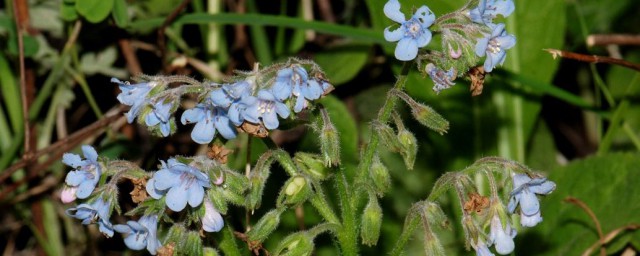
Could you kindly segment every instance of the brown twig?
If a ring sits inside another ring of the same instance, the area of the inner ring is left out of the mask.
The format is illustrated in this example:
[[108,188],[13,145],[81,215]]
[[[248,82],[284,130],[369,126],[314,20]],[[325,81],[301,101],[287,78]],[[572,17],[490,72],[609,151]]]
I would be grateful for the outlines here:
[[158,30],[158,46],[160,50],[161,56],[162,64],[166,69],[166,50],[165,31],[170,24],[175,20],[182,10],[186,8],[186,7],[192,0],[183,0],[181,4],[169,14],[162,24]]
[[24,24],[28,21],[28,10],[20,0],[13,0],[13,10],[16,23],[16,28],[18,35],[19,60],[20,78],[20,86],[22,106],[24,130],[25,134],[24,139],[24,153],[23,158],[29,158],[29,154],[31,153],[31,144],[30,140],[31,138],[29,118],[28,115],[29,109],[27,98],[27,89],[25,71],[25,62],[24,49],[23,34],[28,24]]
[[[640,229],[640,225],[638,224],[630,224],[623,227],[618,228],[610,232],[605,236],[604,243],[605,244],[610,242],[622,232],[628,230],[633,230]],[[591,255],[593,251],[597,248],[602,246],[601,241],[597,241],[584,252],[583,252],[582,256],[587,256]]]
[[617,45],[640,45],[640,35],[620,34],[596,34],[588,36],[586,41],[588,47],[596,46]]
[[130,74],[135,75],[142,74],[142,70],[134,49],[131,44],[130,40],[126,39],[119,39],[118,42],[120,48],[126,61],[128,70]]
[[598,243],[599,243],[601,247],[600,250],[600,254],[601,256],[605,256],[606,255],[606,251],[604,247],[605,241],[600,222],[599,221],[593,212],[585,203],[578,199],[573,197],[568,197],[563,200],[567,202],[574,204],[579,207],[586,213],[587,213],[596,226],[596,229],[598,233],[599,239]]
[[554,49],[543,49],[551,54],[552,54],[553,58],[561,57],[563,58],[572,59],[584,62],[595,63],[603,63],[619,65],[625,67],[638,71],[640,71],[640,64],[638,64],[619,59],[612,58],[604,56],[588,55],[576,53]]
[[[51,154],[49,158],[52,161],[58,160],[56,156],[61,156],[64,152],[68,151],[78,145],[82,140],[95,134],[95,132],[107,126],[111,123],[122,117],[121,113],[125,108],[123,105],[116,108],[113,114],[107,114],[103,118],[63,139],[59,140],[53,144],[41,150],[34,152],[31,159],[23,159],[15,163],[11,166],[4,170],[0,176],[0,183],[2,183],[16,171],[27,166],[32,160],[44,155]],[[48,159],[47,161],[34,167],[35,170],[40,170],[48,167],[50,164]]]
[[335,23],[336,19],[332,11],[333,7],[332,9],[331,2],[328,0],[318,0],[317,2],[319,9],[320,13],[324,20],[330,23]]

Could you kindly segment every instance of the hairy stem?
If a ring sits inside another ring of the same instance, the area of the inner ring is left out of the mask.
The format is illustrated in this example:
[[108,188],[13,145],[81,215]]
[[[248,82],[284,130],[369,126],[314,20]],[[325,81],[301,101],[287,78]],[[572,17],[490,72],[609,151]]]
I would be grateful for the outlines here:
[[344,174],[341,174],[336,177],[335,181],[341,207],[342,227],[337,231],[337,236],[342,255],[349,256],[358,255],[358,246],[357,244],[358,230],[356,218],[356,208],[351,199],[352,194],[349,187],[350,187]]

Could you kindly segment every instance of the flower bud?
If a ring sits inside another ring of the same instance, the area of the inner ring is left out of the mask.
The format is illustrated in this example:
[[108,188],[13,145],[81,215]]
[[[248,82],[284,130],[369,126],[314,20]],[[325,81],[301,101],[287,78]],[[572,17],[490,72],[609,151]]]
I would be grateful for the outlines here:
[[406,166],[408,170],[412,170],[414,165],[418,149],[418,145],[415,137],[412,133],[405,129],[400,130],[397,136],[402,149],[400,152],[404,160]]
[[203,250],[203,255],[206,256],[218,256],[220,255],[218,251],[213,248],[209,247],[204,247]]
[[78,188],[77,186],[75,187],[65,186],[62,191],[61,194],[61,201],[64,203],[69,203],[75,201],[76,197],[76,192]]
[[311,187],[309,183],[305,177],[298,175],[297,176],[291,177],[284,185],[279,198],[278,203],[284,201],[285,204],[292,205],[297,205],[302,203],[307,200],[311,193]]
[[225,199],[222,189],[217,187],[214,187],[208,190],[208,197],[207,197],[210,201],[213,207],[218,211],[223,214],[226,214],[228,207],[227,201]]
[[222,229],[224,225],[224,221],[221,215],[218,211],[209,200],[205,200],[204,205],[205,209],[205,213],[202,219],[202,229],[207,232],[217,232]]
[[330,175],[330,170],[325,167],[322,159],[318,155],[301,152],[297,152],[294,157],[295,163],[299,166],[301,171],[311,177],[315,180],[321,181],[327,179]]
[[178,243],[178,247],[177,249],[180,254],[189,255],[203,255],[203,251],[202,240],[199,233],[197,232],[192,231],[187,233],[186,241],[182,241]]
[[425,255],[442,256],[446,255],[444,251],[444,249],[438,238],[433,232],[429,230],[430,231],[425,231],[424,239],[424,243]]
[[428,106],[417,102],[407,94],[403,92],[398,90],[394,90],[393,94],[400,98],[411,108],[411,112],[414,118],[423,125],[441,134],[446,133],[449,127],[449,122],[434,110]]
[[369,201],[365,208],[364,208],[362,220],[361,233],[362,243],[371,246],[376,245],[380,235],[380,230],[382,222],[382,210],[377,200],[377,197],[371,193],[369,195]]
[[261,175],[256,173],[252,173],[252,174],[249,178],[250,185],[250,189],[249,194],[247,200],[247,204],[248,208],[253,210],[260,207],[262,197],[267,176],[268,175]]
[[[158,249],[158,253],[159,252],[163,250],[169,249],[172,251],[179,249],[182,244],[186,241],[186,236],[187,236],[185,227],[179,224],[174,224],[169,230],[163,244],[165,244],[165,247],[169,247],[171,248],[162,249]],[[172,245],[174,246],[169,246]]]
[[284,208],[277,208],[279,209],[274,209],[265,214],[247,234],[249,241],[254,242],[262,243],[278,226],[280,221],[280,216]]
[[322,125],[320,132],[320,138],[321,150],[324,160],[325,166],[329,167],[336,166],[340,164],[340,141],[339,134],[335,127],[331,121],[329,116],[325,109],[321,107]]
[[379,134],[380,138],[380,140],[387,149],[393,152],[398,152],[401,150],[401,146],[394,131],[389,125],[375,121],[374,120],[373,126],[374,130]]
[[424,212],[423,214],[430,225],[437,225],[443,228],[447,228],[449,224],[448,220],[447,220],[446,216],[441,208],[438,204],[431,202],[425,202],[424,209],[423,207]]
[[378,156],[376,155],[371,166],[369,170],[371,179],[373,180],[373,183],[376,190],[376,193],[380,196],[387,192],[391,184],[391,178],[388,170],[380,160]]
[[313,251],[314,247],[313,238],[306,232],[298,232],[285,237],[279,244],[274,252],[274,255],[284,256],[285,255],[297,256],[298,255],[310,255]]

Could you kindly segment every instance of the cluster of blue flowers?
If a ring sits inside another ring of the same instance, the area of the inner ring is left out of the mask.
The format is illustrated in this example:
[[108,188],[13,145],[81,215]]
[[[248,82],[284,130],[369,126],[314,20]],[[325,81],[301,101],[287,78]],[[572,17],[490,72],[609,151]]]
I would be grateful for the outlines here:
[[[451,63],[461,58],[472,59],[485,57],[483,67],[485,72],[491,72],[497,65],[501,65],[506,59],[506,51],[514,46],[516,42],[515,37],[506,33],[504,23],[494,24],[493,20],[498,16],[507,17],[516,9],[512,0],[480,0],[477,6],[472,9],[458,11],[449,16],[458,18],[449,20],[445,19],[441,21],[437,20],[433,12],[426,6],[419,7],[411,18],[406,20],[404,15],[400,10],[400,4],[398,0],[389,0],[384,7],[384,14],[393,21],[399,23],[399,27],[393,30],[388,26],[384,31],[384,38],[390,42],[398,42],[395,49],[395,57],[402,61],[411,61],[418,57],[419,48],[427,46],[433,37],[430,27],[434,25],[439,26],[437,31],[446,34],[455,34],[448,32],[452,20],[458,25],[457,30],[469,31],[475,33],[464,33],[455,37],[460,41],[457,45],[474,49],[468,49],[463,52],[475,52],[476,56],[463,56],[461,47],[454,51],[449,41],[443,36],[443,45],[449,45],[449,54],[426,54],[421,58],[440,63],[438,66],[446,66],[447,68],[441,68],[429,63],[425,70],[434,83],[433,90],[437,93],[454,85],[453,81],[458,74],[462,75],[466,72],[458,72]],[[471,38],[475,45],[466,44],[467,38],[478,33],[482,34],[482,38]],[[465,66],[466,70],[471,67]]]
[[[186,110],[181,117],[182,124],[195,124],[191,134],[192,139],[199,144],[206,144],[211,142],[217,132],[226,139],[236,138],[238,132],[236,128],[246,122],[258,125],[262,125],[270,131],[279,127],[279,118],[288,118],[291,113],[291,105],[294,112],[298,113],[309,106],[309,102],[318,99],[332,90],[333,86],[319,76],[310,77],[306,70],[301,65],[293,64],[277,71],[274,82],[267,86],[256,85],[255,79],[248,79],[227,84],[223,84],[208,92],[194,108]],[[161,134],[166,137],[171,133],[171,114],[175,109],[176,101],[172,101],[168,96],[157,98],[149,93],[160,83],[152,81],[144,83],[132,84],[113,78],[111,82],[118,83],[122,92],[117,97],[120,102],[132,107],[126,115],[130,124],[139,115],[143,112],[145,124],[150,127],[158,126]],[[152,110],[148,114],[143,110],[146,105]]]
[[[556,186],[554,182],[550,181],[543,177],[538,177],[532,178],[526,174],[513,174],[513,187],[507,209],[510,214],[515,213],[517,207],[520,206],[520,222],[523,227],[533,227],[542,221],[539,202],[536,194],[547,195],[553,191]],[[515,249],[514,239],[517,233],[510,225],[508,219],[504,228],[498,212],[493,214],[490,224],[490,233],[487,242],[479,238],[472,244],[478,256],[489,256],[495,255],[487,248],[494,244],[496,252],[502,255],[510,254]]]
[[[142,216],[137,221],[129,220],[125,225],[121,224],[113,225],[109,220],[114,207],[115,192],[102,189],[95,193],[98,182],[104,174],[96,152],[91,146],[83,146],[82,150],[86,159],[82,159],[79,155],[68,153],[63,156],[63,162],[75,169],[66,174],[66,187],[62,190],[61,198],[64,203],[69,203],[78,199],[88,199],[88,203],[83,203],[66,211],[67,215],[82,220],[82,224],[86,225],[97,223],[101,233],[108,237],[112,237],[115,231],[123,234],[125,246],[133,250],[141,250],[145,248],[154,256],[162,245],[158,237],[158,222],[161,212]],[[159,200],[163,198],[167,207],[173,211],[180,212],[188,205],[195,208],[204,203],[204,214],[201,218],[202,229],[207,232],[219,232],[225,224],[221,215],[209,200],[204,197],[206,188],[210,188],[213,185],[219,185],[223,182],[218,178],[212,182],[208,176],[196,167],[183,163],[171,157],[167,162],[162,161],[161,169],[154,173],[153,177],[147,182],[146,190],[152,199]]]

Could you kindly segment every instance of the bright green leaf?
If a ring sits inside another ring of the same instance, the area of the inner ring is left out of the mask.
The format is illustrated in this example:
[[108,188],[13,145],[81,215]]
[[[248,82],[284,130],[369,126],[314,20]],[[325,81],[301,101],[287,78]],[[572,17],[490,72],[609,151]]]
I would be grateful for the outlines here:
[[126,0],[114,0],[113,9],[113,10],[112,14],[114,19],[117,26],[123,28],[129,26],[130,20],[128,13]]
[[75,7],[76,1],[74,0],[63,0],[60,6],[60,14],[61,18],[65,21],[73,21],[77,19],[78,18],[78,14]]
[[114,5],[114,0],[80,0],[75,3],[76,8],[77,12],[84,16],[88,21],[92,23],[96,23],[100,22],[106,18],[110,14],[112,9]]
[[339,85],[347,82],[354,78],[364,66],[367,61],[371,47],[362,45],[345,45],[319,52],[315,56],[315,61],[324,69],[327,79],[334,85]]

